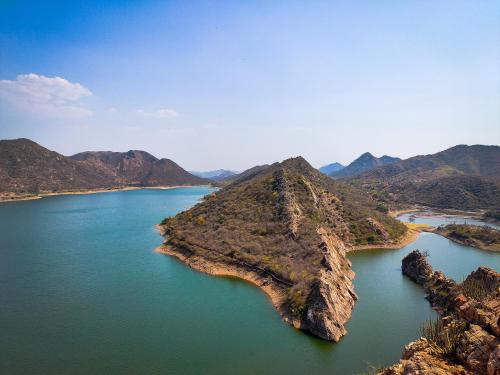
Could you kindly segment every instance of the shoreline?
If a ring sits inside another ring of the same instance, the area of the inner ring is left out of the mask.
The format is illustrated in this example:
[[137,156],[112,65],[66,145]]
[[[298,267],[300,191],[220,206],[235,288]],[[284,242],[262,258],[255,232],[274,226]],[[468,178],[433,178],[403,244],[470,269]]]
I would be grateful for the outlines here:
[[[222,262],[209,261],[202,257],[194,255],[188,256],[174,250],[169,246],[163,244],[157,247],[153,250],[160,254],[174,257],[184,265],[196,271],[204,273],[213,276],[231,278],[235,278],[253,285],[259,288],[268,297],[275,309],[283,320],[295,328],[300,330],[301,326],[300,321],[292,318],[283,310],[282,306],[285,299],[285,291],[278,287],[273,282],[271,278],[263,276],[253,271],[250,271],[233,265],[229,265]],[[161,232],[160,228],[156,226],[157,229]]]
[[385,249],[388,250],[398,250],[416,241],[422,231],[421,230],[408,228],[407,232],[397,243],[382,245],[377,245],[371,244],[354,246],[346,252],[351,252],[371,250]]
[[27,194],[23,195],[20,194],[8,196],[0,196],[0,204],[2,203],[24,201],[41,199],[45,197],[64,195],[83,195],[103,193],[122,191],[139,190],[143,190],[147,189],[154,190],[167,190],[179,188],[196,187],[194,186],[204,187],[208,187],[211,185],[161,185],[159,186],[130,186],[102,189],[77,190],[75,191],[64,191],[58,192],[42,193],[35,195],[31,195]]
[[433,228],[435,229],[428,231],[441,236],[453,242],[463,246],[470,247],[481,250],[496,253],[500,253],[500,244],[486,245],[481,241],[472,239],[470,242],[463,241],[452,236],[451,236],[449,232],[445,231],[439,231],[438,228]]

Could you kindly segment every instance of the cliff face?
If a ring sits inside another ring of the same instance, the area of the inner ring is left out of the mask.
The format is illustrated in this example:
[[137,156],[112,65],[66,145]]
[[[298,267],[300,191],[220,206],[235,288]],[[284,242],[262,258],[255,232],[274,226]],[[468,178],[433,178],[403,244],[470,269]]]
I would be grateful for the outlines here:
[[166,238],[165,245],[171,252],[182,253],[183,261],[199,270],[202,260],[207,265],[222,265],[243,278],[251,271],[252,280],[266,278],[280,297],[274,300],[275,305],[285,320],[326,340],[337,341],[346,333],[344,326],[350,316],[356,297],[352,283],[354,275],[346,255],[347,250],[359,244],[384,244],[396,241],[405,234],[406,228],[400,223],[376,210],[376,203],[355,189],[332,180],[314,169],[303,158],[294,158],[242,176],[229,185],[205,198],[203,202],[188,210],[164,221],[161,226]]
[[424,287],[429,301],[442,317],[433,327],[432,334],[427,333],[427,336],[407,345],[404,349],[401,362],[384,370],[380,374],[390,375],[428,373],[437,374],[482,374],[495,375],[500,374],[500,331],[499,327],[500,317],[500,273],[486,267],[480,267],[469,275],[461,285],[448,278],[441,272],[433,272],[432,268],[427,262],[425,255],[416,250],[403,259],[403,273]]

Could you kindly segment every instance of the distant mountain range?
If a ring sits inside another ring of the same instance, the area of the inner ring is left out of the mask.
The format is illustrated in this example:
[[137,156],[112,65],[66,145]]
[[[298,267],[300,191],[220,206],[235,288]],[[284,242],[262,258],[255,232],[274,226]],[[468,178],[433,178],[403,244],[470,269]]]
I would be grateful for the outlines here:
[[215,181],[220,181],[225,180],[237,175],[239,172],[229,170],[221,169],[217,169],[219,170],[207,171],[203,172],[197,171],[189,171],[189,173],[202,178],[209,179]]
[[472,145],[474,146],[459,145],[435,154],[417,156],[366,171],[349,179],[351,183],[372,191],[377,191],[381,198],[403,204],[420,204],[443,208],[469,209],[488,208],[500,208],[500,146]]
[[170,159],[158,159],[147,152],[134,150],[126,152],[92,151],[84,152],[68,157],[47,149],[28,139],[0,140],[0,192],[24,194],[110,188],[132,186],[142,186],[146,187],[157,186],[192,185],[209,184],[208,180],[190,174]]
[[[142,187],[215,184],[222,185],[243,183],[272,165],[257,166],[238,174],[227,170],[189,173],[170,159],[159,159],[144,151],[132,150],[127,152],[87,151],[71,156],[65,156],[47,149],[28,139],[0,140],[0,200],[15,195],[29,195],[42,193],[130,187]],[[369,153],[365,153],[344,168],[330,174],[333,178],[362,189],[389,207],[399,207],[418,204],[439,208],[500,210],[500,146],[459,145],[435,154],[417,156],[404,160],[388,156],[376,157]],[[334,163],[321,168],[335,168],[341,165]]]
[[320,169],[319,167],[319,171],[327,175],[329,175],[332,173],[339,171],[345,167],[341,164],[337,162],[335,162],[321,167]]
[[355,176],[378,167],[394,163],[402,159],[385,155],[379,158],[375,157],[370,152],[366,152],[345,167],[333,172],[329,173],[330,176],[334,178],[346,178]]

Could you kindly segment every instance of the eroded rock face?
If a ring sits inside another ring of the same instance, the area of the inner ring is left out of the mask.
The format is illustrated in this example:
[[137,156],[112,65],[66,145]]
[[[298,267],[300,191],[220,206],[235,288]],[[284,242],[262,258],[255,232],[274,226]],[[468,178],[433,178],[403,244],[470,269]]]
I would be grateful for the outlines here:
[[429,281],[433,275],[433,271],[431,266],[427,262],[426,257],[423,253],[418,250],[414,250],[403,259],[402,264],[402,272],[407,276],[418,284],[423,285]]
[[324,252],[324,257],[322,262],[323,268],[320,272],[319,280],[313,286],[308,297],[308,306],[305,318],[303,324],[312,333],[326,340],[337,341],[347,332],[344,325],[348,320],[351,314],[357,296],[352,283],[354,277],[354,273],[351,269],[351,263],[345,256],[345,245],[337,238],[329,233],[321,227],[318,232],[322,239],[321,247]]

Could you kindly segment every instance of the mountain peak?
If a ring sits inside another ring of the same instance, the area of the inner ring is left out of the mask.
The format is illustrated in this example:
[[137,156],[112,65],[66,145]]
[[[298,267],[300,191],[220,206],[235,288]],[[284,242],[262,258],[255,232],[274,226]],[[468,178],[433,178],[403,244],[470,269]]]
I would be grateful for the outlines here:
[[359,157],[357,158],[360,159],[371,158],[375,158],[370,152],[366,152],[364,153]]
[[330,176],[335,178],[339,178],[352,177],[381,166],[393,163],[400,160],[399,158],[396,158],[385,155],[380,158],[375,157],[374,155],[369,152],[365,152],[346,167],[339,171],[331,173]]
[[283,160],[279,165],[291,168],[301,168],[305,167],[312,168],[312,166],[308,163],[306,159],[301,156],[295,156],[297,157],[293,157]]

